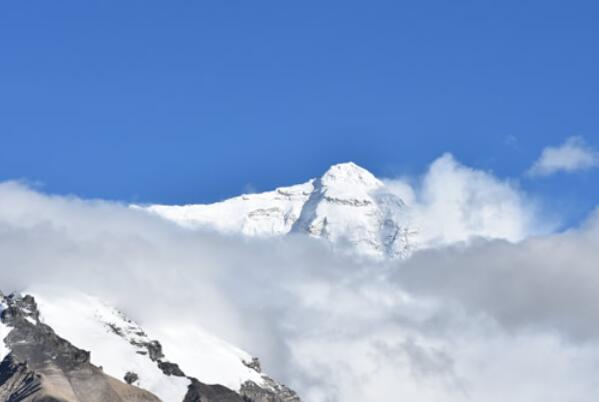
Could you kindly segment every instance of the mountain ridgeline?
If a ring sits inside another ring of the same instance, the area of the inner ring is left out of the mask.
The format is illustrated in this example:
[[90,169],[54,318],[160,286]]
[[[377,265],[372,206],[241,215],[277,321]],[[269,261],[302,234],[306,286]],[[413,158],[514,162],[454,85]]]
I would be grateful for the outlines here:
[[[0,402],[259,402],[300,402],[296,393],[261,372],[259,362],[221,341],[206,344],[184,345],[190,349],[197,347],[197,353],[208,357],[216,352],[221,358],[217,367],[212,367],[210,359],[196,363],[206,367],[194,374],[193,364],[183,368],[176,362],[168,359],[159,340],[149,338],[142,328],[123,314],[98,300],[84,295],[77,299],[70,298],[68,303],[85,307],[72,309],[61,299],[46,299],[50,314],[46,316],[32,295],[0,294]],[[78,339],[86,339],[92,347],[88,351],[69,341],[69,334]],[[212,370],[216,375],[209,384],[193,375]],[[230,388],[221,383],[231,384],[224,372],[237,372],[238,383]],[[53,328],[52,323],[63,330],[58,332]],[[219,382],[218,372],[224,373]]]

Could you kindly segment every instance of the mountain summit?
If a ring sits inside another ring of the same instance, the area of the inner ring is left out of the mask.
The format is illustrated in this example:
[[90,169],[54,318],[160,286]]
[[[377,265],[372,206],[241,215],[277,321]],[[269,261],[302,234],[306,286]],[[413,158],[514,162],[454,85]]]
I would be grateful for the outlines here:
[[336,245],[347,245],[360,254],[378,258],[399,257],[408,256],[412,249],[409,234],[413,232],[410,226],[409,211],[404,201],[386,189],[384,183],[367,170],[351,162],[332,165],[321,177],[312,179],[302,184],[278,188],[273,191],[255,194],[247,194],[212,204],[172,205],[149,205],[141,208],[189,228],[209,228],[225,233],[239,233],[250,236],[277,236],[292,233],[303,233],[329,241]]
[[322,186],[331,189],[343,189],[351,191],[361,190],[372,191],[377,189],[383,186],[383,183],[370,172],[352,162],[347,162],[334,165],[327,170],[320,179]]

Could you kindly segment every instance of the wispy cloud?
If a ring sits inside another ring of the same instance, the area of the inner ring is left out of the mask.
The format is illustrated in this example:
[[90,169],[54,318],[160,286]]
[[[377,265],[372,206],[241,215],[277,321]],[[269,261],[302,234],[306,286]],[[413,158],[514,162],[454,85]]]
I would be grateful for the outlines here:
[[571,172],[585,170],[595,167],[599,165],[599,153],[588,145],[582,138],[577,136],[568,138],[564,143],[558,146],[551,146],[544,148],[539,158],[526,173],[530,176],[548,176],[560,171],[567,172]]

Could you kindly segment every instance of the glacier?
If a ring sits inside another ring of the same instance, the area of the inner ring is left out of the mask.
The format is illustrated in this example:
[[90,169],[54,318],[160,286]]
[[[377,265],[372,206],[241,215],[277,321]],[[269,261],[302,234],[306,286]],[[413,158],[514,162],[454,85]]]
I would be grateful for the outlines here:
[[191,229],[210,229],[229,234],[266,237],[294,234],[304,234],[327,241],[336,246],[367,257],[382,258],[408,257],[417,247],[417,230],[409,207],[398,195],[386,188],[384,183],[367,170],[351,162],[332,165],[321,177],[312,179],[302,184],[278,188],[272,191],[254,194],[246,194],[213,204],[165,205],[132,205],[133,208],[144,210]]

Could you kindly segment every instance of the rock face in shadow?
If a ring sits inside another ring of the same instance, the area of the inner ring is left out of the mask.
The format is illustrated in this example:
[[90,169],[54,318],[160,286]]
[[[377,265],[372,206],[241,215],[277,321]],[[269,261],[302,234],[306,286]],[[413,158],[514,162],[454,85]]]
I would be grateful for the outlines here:
[[248,382],[243,385],[239,393],[237,393],[225,387],[218,385],[208,385],[193,379],[187,394],[183,402],[300,402],[300,400],[294,392],[283,386],[277,384],[278,388],[268,389],[261,387],[254,383]]
[[8,296],[3,299],[8,307],[3,310],[0,316],[2,323],[12,329],[4,340],[10,351],[0,365],[0,401],[13,402],[161,402],[156,396],[144,390],[124,383],[107,375],[99,368],[89,362],[89,352],[79,349],[60,337],[48,326],[39,321],[39,313],[34,299],[29,296]]
[[250,400],[246,399],[243,399],[240,395],[226,387],[219,385],[208,385],[193,379],[183,402],[246,402]]
[[191,382],[187,393],[183,402],[301,402],[296,393],[288,388],[273,381],[268,384],[268,388],[262,387],[250,381],[243,384],[239,392],[235,392],[230,389],[220,385],[208,385],[191,378]]

